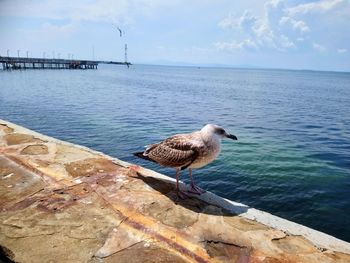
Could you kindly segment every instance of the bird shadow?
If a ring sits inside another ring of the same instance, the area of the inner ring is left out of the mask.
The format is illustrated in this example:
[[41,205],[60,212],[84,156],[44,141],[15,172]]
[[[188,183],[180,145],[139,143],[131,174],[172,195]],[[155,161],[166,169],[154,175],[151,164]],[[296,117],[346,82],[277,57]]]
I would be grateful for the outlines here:
[[[189,198],[183,199],[179,198],[176,193],[175,188],[174,182],[165,179],[161,179],[150,176],[145,176],[137,172],[137,176],[136,178],[141,180],[150,187],[172,201],[175,205],[179,205],[194,212],[217,216],[235,216],[239,215],[248,211],[249,207],[242,204],[237,203],[233,203],[210,192],[206,192],[200,196],[193,194],[189,194]],[[183,183],[181,183],[181,189],[185,189],[188,187]]]

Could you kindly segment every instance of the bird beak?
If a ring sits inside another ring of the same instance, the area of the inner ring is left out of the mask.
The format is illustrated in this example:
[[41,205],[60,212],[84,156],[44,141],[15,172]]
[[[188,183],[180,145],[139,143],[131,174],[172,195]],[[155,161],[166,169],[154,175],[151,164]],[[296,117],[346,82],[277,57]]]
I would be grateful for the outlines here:
[[236,136],[232,134],[226,134],[226,137],[231,139],[234,140],[238,140]]

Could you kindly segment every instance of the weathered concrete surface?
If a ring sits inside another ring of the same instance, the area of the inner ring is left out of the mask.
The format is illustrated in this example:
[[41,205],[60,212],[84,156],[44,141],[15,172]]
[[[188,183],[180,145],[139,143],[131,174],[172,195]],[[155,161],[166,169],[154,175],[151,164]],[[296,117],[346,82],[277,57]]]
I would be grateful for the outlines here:
[[177,200],[172,179],[143,168],[120,161],[83,147],[59,141],[0,120],[0,243],[2,254],[15,262],[189,262],[350,262],[350,244],[324,234],[234,202],[223,199],[209,193],[181,201]]

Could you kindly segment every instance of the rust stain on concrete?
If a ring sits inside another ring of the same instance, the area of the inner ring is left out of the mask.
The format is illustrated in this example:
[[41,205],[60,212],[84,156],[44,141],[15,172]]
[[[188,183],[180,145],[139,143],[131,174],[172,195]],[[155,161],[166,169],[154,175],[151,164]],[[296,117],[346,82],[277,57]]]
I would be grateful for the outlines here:
[[14,130],[14,129],[9,127],[8,125],[4,124],[0,124],[0,131],[4,133],[4,134],[8,134],[13,132]]
[[72,177],[85,176],[90,176],[97,173],[110,173],[115,172],[118,170],[119,166],[118,166],[112,162],[112,161],[101,158],[89,158],[83,160],[72,162],[65,165],[65,167],[67,171]]
[[350,255],[317,246],[302,236],[295,236],[243,217],[218,206],[193,197],[186,200],[177,200],[172,182],[151,176],[144,168],[134,165],[117,164],[108,157],[85,148],[51,139],[0,120],[0,252],[15,262],[187,262],[317,262],[350,262]]
[[20,153],[24,155],[39,155],[48,154],[48,147],[46,145],[40,144],[36,144],[38,145],[30,145],[25,147]]
[[15,145],[27,143],[39,142],[42,143],[43,141],[31,135],[19,133],[13,133],[3,136],[3,138],[7,144],[8,145]]

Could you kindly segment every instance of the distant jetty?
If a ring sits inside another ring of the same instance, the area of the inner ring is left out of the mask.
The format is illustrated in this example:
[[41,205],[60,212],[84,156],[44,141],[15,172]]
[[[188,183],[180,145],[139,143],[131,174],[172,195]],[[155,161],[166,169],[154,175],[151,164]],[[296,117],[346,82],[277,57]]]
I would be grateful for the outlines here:
[[104,61],[83,60],[71,59],[65,59],[43,58],[38,58],[16,57],[0,57],[0,62],[3,70],[32,69],[97,69],[99,64],[104,64],[125,65],[128,67],[133,64],[129,62]]

